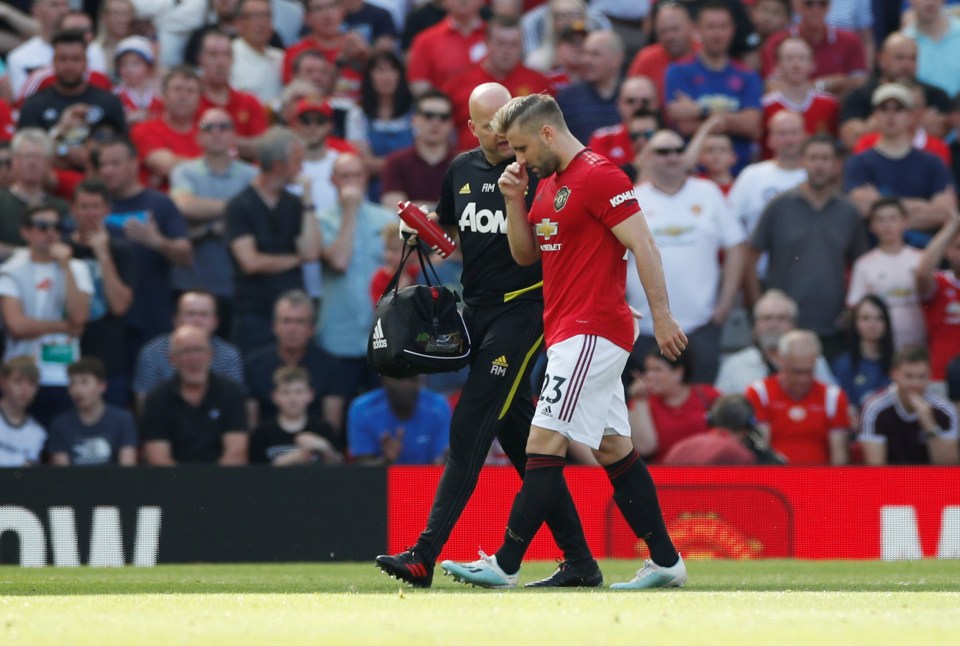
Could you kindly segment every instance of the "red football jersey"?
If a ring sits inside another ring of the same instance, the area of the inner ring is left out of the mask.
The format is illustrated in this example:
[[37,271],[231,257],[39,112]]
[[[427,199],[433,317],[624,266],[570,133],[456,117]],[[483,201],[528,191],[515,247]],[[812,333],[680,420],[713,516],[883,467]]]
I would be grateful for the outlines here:
[[0,141],[9,141],[15,132],[15,123],[12,117],[11,109],[8,103],[0,98]]
[[810,91],[801,105],[796,105],[785,98],[778,90],[767,94],[762,97],[763,114],[763,135],[761,139],[761,153],[763,159],[769,159],[773,156],[766,144],[768,125],[772,117],[781,110],[788,110],[801,114],[804,120],[806,133],[811,135],[818,134],[829,134],[835,137],[838,135],[840,108],[840,102],[834,95],[815,91]]
[[633,319],[625,299],[626,277],[626,250],[610,229],[640,211],[632,184],[625,174],[605,158],[584,148],[564,170],[540,181],[528,219],[534,227],[542,258],[543,277],[545,339],[547,346],[581,334],[601,336],[629,351],[633,348]]
[[829,435],[832,430],[849,430],[848,401],[842,389],[837,386],[815,382],[807,396],[801,400],[795,400],[782,390],[779,375],[772,375],[763,380],[755,382],[748,387],[745,395],[753,407],[759,423],[769,426],[771,447],[785,456],[793,464],[829,464]]
[[928,337],[928,343],[931,354],[931,379],[941,381],[945,379],[947,366],[951,359],[960,354],[960,281],[950,273],[940,271],[935,274],[936,290],[922,302]]
[[634,156],[634,151],[632,141],[626,128],[622,123],[596,130],[591,136],[588,147],[595,152],[605,157],[618,167],[630,162]]
[[136,125],[132,128],[130,137],[140,153],[141,166],[140,179],[148,187],[166,192],[169,187],[168,178],[153,175],[144,163],[147,157],[156,150],[166,149],[179,156],[189,158],[201,157],[203,150],[197,141],[198,130],[196,124],[190,132],[180,132],[175,130],[162,118],[156,118]]
[[263,133],[268,127],[267,117],[263,106],[255,95],[245,92],[241,92],[230,88],[227,103],[223,105],[216,104],[205,95],[201,95],[198,113],[198,117],[203,115],[206,110],[213,108],[220,108],[226,111],[232,118],[237,135],[243,137],[254,137]]

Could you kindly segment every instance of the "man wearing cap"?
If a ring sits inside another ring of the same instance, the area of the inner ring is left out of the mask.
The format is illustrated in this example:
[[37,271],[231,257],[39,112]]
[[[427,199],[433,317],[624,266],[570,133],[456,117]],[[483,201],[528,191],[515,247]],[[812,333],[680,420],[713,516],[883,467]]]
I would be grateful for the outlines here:
[[200,115],[212,108],[221,108],[229,114],[234,127],[234,142],[241,156],[247,159],[253,159],[256,154],[256,140],[267,129],[267,120],[264,107],[256,96],[248,92],[239,91],[230,86],[230,77],[233,64],[233,53],[230,37],[224,32],[213,30],[206,33],[202,38],[198,57],[201,82],[201,93],[199,111]]
[[333,128],[333,109],[329,101],[306,98],[296,101],[291,126],[307,152],[303,163],[303,176],[309,179],[312,201],[319,212],[336,204],[336,190],[331,181],[335,161],[342,152],[355,152],[352,146],[331,135]]
[[886,37],[877,57],[878,75],[873,77],[862,86],[849,93],[842,102],[840,114],[840,135],[846,147],[852,149],[857,140],[866,132],[875,130],[877,126],[871,121],[872,107],[872,95],[881,84],[898,82],[908,85],[917,84],[922,91],[926,107],[920,121],[925,130],[940,138],[946,134],[948,116],[951,111],[950,97],[943,89],[917,80],[918,47],[916,42],[899,31]]
[[955,194],[948,169],[940,159],[929,153],[915,149],[912,141],[915,121],[913,92],[907,86],[897,83],[886,83],[877,88],[872,97],[872,103],[879,128],[880,136],[873,148],[848,159],[845,166],[843,187],[862,214],[866,214],[874,201],[883,196],[896,196],[901,198],[908,211],[907,242],[923,248],[936,229],[947,220],[955,204]]
[[138,149],[141,163],[141,181],[148,187],[164,191],[168,189],[170,172],[179,163],[202,156],[203,151],[197,140],[197,121],[200,93],[200,79],[190,67],[177,67],[168,72],[162,83],[164,110],[163,115],[137,125],[132,129],[131,138]]
[[128,121],[132,125],[162,115],[164,108],[163,100],[155,90],[156,83],[155,74],[155,57],[150,41],[142,36],[130,36],[118,42],[114,57],[119,83],[113,92],[121,99]]

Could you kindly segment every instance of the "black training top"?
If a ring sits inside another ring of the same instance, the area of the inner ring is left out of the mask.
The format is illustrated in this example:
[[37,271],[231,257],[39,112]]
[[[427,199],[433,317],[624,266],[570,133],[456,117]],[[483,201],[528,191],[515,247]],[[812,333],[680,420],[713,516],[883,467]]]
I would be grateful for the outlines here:
[[[464,289],[464,300],[469,305],[491,305],[515,299],[542,300],[542,290],[537,286],[543,281],[540,262],[526,267],[517,266],[510,252],[507,236],[507,225],[504,200],[497,182],[507,165],[513,162],[513,158],[492,166],[479,147],[457,156],[450,165],[444,177],[437,209],[441,225],[458,227],[464,263],[461,281]],[[528,209],[536,192],[536,177],[531,176],[526,199]]]

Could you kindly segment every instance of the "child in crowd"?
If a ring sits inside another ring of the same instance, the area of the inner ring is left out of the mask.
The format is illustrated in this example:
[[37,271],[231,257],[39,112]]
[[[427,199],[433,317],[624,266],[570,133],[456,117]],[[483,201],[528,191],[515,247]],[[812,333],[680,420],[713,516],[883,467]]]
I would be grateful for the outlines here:
[[117,75],[119,79],[114,91],[123,104],[128,124],[132,125],[161,115],[164,108],[161,98],[156,94],[155,63],[154,53],[150,41],[142,36],[131,36],[124,39],[118,44],[115,55]]
[[899,198],[885,197],[873,203],[867,215],[870,230],[877,240],[877,246],[854,262],[846,300],[847,308],[853,308],[866,294],[875,294],[884,300],[889,308],[895,348],[911,345],[924,345],[926,341],[925,321],[916,286],[915,273],[920,261],[921,251],[904,243],[904,235],[908,227],[908,212]]
[[[404,248],[404,242],[400,236],[398,223],[391,223],[383,228],[382,233],[384,244],[384,264],[375,273],[370,284],[370,292],[373,304],[376,305],[399,266]],[[403,288],[411,285],[419,269],[419,264],[415,258],[407,262],[404,273],[400,278],[398,288]]]
[[277,417],[260,422],[251,437],[249,462],[279,466],[301,465],[318,463],[337,464],[343,462],[343,457],[333,446],[334,433],[326,422],[308,415],[307,410],[314,398],[308,372],[300,367],[285,366],[278,369],[273,375],[274,387],[272,398],[278,409]]
[[37,394],[39,383],[39,370],[32,358],[27,356],[18,356],[7,361],[0,366],[0,435],[0,467],[23,467],[38,464],[47,435],[45,429],[26,412]]
[[68,391],[74,407],[53,420],[50,427],[50,435],[47,447],[53,465],[93,466],[116,464],[123,466],[135,466],[137,462],[138,434],[134,418],[128,410],[104,403],[103,396],[107,387],[106,369],[102,361],[95,357],[84,357],[69,366],[67,370],[69,381]]
[[703,170],[700,177],[714,181],[726,197],[729,192],[735,179],[732,172],[737,160],[730,137],[721,133],[709,133],[703,143],[699,159],[699,163]]

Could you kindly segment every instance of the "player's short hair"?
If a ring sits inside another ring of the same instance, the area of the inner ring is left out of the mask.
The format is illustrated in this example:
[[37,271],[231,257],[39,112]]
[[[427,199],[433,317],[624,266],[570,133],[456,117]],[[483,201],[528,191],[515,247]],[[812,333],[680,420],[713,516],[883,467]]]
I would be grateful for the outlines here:
[[304,368],[299,366],[282,366],[275,371],[272,377],[274,388],[279,388],[282,386],[293,383],[303,383],[309,387],[311,386],[310,375],[308,371]]
[[86,356],[79,359],[67,367],[67,373],[69,377],[84,375],[90,375],[100,382],[106,382],[107,378],[107,374],[105,366],[102,360],[93,356]]
[[504,136],[512,127],[538,130],[541,126],[548,123],[564,131],[568,131],[561,109],[554,98],[546,94],[532,94],[527,96],[513,98],[500,108],[494,116],[491,125],[495,132]]
[[868,221],[872,221],[872,220],[879,210],[888,207],[893,207],[897,209],[904,218],[908,218],[908,213],[904,204],[898,197],[894,196],[880,197],[870,205],[867,217]]
[[33,358],[25,355],[11,358],[0,365],[0,378],[6,379],[16,375],[22,376],[33,383],[38,385],[40,377],[39,370]]
[[892,360],[892,367],[896,368],[903,365],[922,362],[928,364],[930,363],[930,355],[927,349],[922,346],[914,344],[909,344],[902,347],[894,353]]

